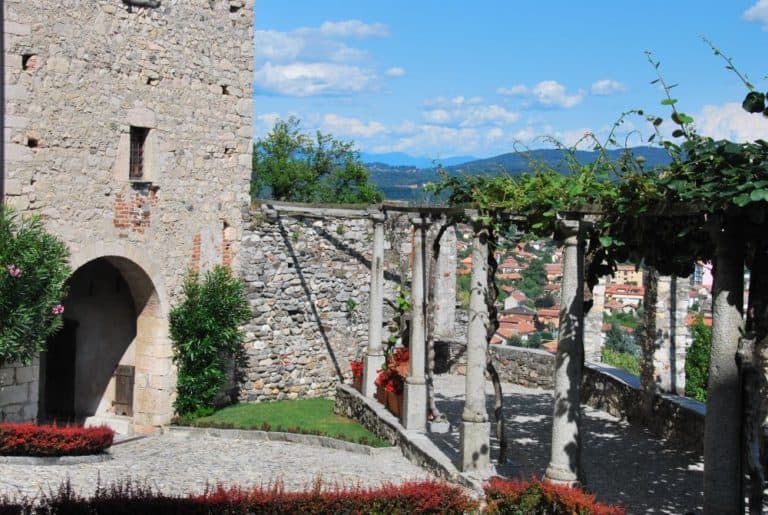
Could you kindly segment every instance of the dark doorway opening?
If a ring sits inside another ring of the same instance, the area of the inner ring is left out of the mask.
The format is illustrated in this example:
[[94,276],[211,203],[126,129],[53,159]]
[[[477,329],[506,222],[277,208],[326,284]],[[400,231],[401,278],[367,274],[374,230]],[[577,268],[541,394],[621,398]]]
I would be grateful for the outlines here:
[[44,421],[62,424],[78,422],[75,416],[75,391],[77,332],[78,322],[65,318],[63,328],[50,339],[47,345],[47,351],[41,354],[41,374],[44,379],[43,389],[45,402],[40,416]]

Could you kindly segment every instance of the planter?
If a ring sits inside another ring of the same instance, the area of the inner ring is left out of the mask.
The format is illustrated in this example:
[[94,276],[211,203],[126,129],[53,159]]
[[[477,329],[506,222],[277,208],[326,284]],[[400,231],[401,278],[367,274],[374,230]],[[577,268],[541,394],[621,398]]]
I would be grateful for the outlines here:
[[353,379],[353,387],[358,391],[362,393],[363,389],[363,377],[361,376],[354,376]]
[[376,393],[376,397],[377,401],[386,407],[387,405],[387,397],[386,399],[387,392],[382,386],[378,385],[377,386]]
[[400,417],[402,409],[403,394],[397,394],[387,391],[386,390],[387,401],[386,405],[389,411],[395,416]]

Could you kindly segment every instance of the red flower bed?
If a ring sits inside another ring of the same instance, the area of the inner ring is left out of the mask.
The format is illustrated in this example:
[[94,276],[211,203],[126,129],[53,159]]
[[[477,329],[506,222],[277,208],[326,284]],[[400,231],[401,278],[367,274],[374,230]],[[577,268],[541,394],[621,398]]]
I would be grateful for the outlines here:
[[587,494],[581,489],[547,483],[534,478],[530,482],[524,481],[508,480],[497,477],[491,479],[485,487],[488,504],[488,512],[493,514],[514,513],[538,513],[552,515],[621,515],[625,513],[623,509],[596,502],[594,495]]
[[[49,513],[117,515],[139,514],[209,514],[216,513],[239,514],[268,513],[272,514],[291,513],[332,514],[343,513],[460,514],[473,511],[479,506],[458,487],[438,482],[412,482],[399,485],[387,485],[374,489],[361,488],[321,490],[320,484],[305,492],[285,492],[281,484],[270,487],[256,487],[249,489],[235,487],[225,488],[220,486],[203,494],[180,497],[165,495],[154,491],[149,487],[128,482],[97,489],[96,495],[86,499],[74,493],[68,484],[62,485],[56,494],[44,494],[35,507],[38,513]],[[0,513],[27,513],[33,501],[7,502],[0,505]]]
[[106,427],[64,427],[29,424],[23,424],[1,423],[0,428],[0,455],[13,456],[63,456],[99,454],[112,445],[114,434],[112,430]]

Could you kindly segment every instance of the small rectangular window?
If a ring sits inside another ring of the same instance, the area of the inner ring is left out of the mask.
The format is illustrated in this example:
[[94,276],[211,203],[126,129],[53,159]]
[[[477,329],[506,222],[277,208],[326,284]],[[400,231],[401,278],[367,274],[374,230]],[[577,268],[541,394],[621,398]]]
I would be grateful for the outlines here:
[[145,145],[149,129],[141,127],[130,126],[130,151],[129,178],[135,180],[144,178],[145,166]]

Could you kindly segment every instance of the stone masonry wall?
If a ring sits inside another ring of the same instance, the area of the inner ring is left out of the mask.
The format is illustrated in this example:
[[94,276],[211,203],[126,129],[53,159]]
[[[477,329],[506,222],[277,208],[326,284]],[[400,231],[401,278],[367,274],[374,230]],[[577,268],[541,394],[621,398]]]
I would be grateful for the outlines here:
[[[192,265],[204,270],[226,261],[238,270],[242,225],[241,209],[247,204],[252,142],[253,0],[163,0],[158,8],[135,7],[121,0],[8,0],[4,1],[6,114],[4,124],[7,202],[22,212],[41,214],[48,228],[68,244],[74,268],[106,255],[128,258],[150,278],[158,300],[156,332],[146,340],[147,353],[141,365],[148,375],[137,378],[137,384],[157,392],[145,404],[151,407],[153,424],[170,417],[170,401],[174,384],[165,316],[181,290],[186,271]],[[128,178],[131,126],[148,130],[143,150],[144,177],[138,181]],[[0,393],[0,406],[8,404]]]
[[17,363],[0,368],[0,398],[3,402],[0,408],[0,421],[11,421],[32,420],[37,416],[39,363],[37,359],[27,366]]
[[[245,214],[247,225],[242,247],[242,274],[254,316],[246,328],[245,350],[247,357],[245,376],[240,391],[240,400],[249,402],[290,398],[334,396],[337,383],[351,381],[350,361],[362,357],[367,346],[370,275],[370,261],[372,249],[372,223],[366,219],[353,220],[333,218],[316,219],[284,216],[269,220],[259,212]],[[392,298],[398,266],[389,265],[385,270],[385,298]],[[385,261],[394,254],[386,243],[385,248]],[[385,311],[384,323],[392,316]]]

